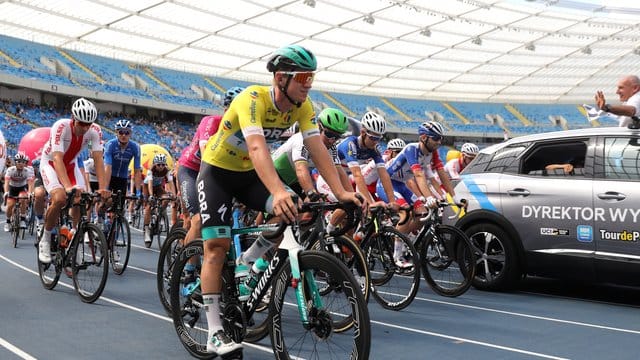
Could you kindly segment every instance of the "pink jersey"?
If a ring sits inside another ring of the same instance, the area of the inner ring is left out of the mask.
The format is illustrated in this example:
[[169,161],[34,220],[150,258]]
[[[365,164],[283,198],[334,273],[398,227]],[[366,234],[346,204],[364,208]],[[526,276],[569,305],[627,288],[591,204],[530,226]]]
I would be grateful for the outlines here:
[[77,156],[81,150],[91,144],[91,151],[103,151],[101,128],[96,123],[92,124],[87,132],[82,137],[73,135],[73,121],[70,119],[60,119],[53,124],[51,130],[49,139],[43,148],[42,157],[42,162],[50,162],[53,167],[53,152],[63,152],[63,161],[68,170],[75,164]]
[[179,164],[193,170],[198,171],[200,167],[201,159],[200,147],[205,145],[210,137],[216,133],[221,122],[222,116],[217,115],[215,116],[209,116],[203,117],[190,144],[183,150],[179,159]]

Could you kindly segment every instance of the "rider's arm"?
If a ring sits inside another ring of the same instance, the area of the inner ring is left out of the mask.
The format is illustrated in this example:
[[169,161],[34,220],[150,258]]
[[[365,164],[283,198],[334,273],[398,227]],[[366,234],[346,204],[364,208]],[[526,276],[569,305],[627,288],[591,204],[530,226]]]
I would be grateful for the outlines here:
[[422,168],[423,167],[415,166],[412,169],[413,176],[414,174],[415,181],[420,192],[420,194],[426,198],[433,196],[429,188],[427,176],[425,174]]
[[312,178],[311,178],[307,160],[300,160],[295,162],[295,169],[297,178],[300,185],[304,193],[308,193],[310,191],[314,191],[315,189]]
[[60,151],[56,151],[52,153],[53,163],[53,167],[60,183],[64,187],[65,191],[69,191],[71,189],[72,185],[67,173],[63,158],[64,153]]
[[280,192],[287,192],[276,171],[271,158],[269,148],[263,135],[259,134],[253,134],[245,137],[249,156],[258,176],[267,189],[272,195]]
[[392,183],[389,174],[384,166],[378,166],[377,169],[378,174],[387,198],[390,204],[395,204],[395,197]]
[[132,183],[134,187],[132,193],[135,194],[137,190],[143,191],[142,190],[141,186],[142,178],[142,172],[140,168],[134,170],[133,175],[133,179]]
[[442,185],[445,189],[452,197],[455,196],[455,192],[452,184],[448,174],[447,173],[443,168],[439,168],[438,167],[437,172],[440,178]]
[[93,151],[92,154],[94,161],[96,173],[99,185],[99,190],[106,190],[108,187],[108,181],[111,180],[106,178],[106,172],[103,160],[103,153],[100,149],[100,151]]
[[310,154],[319,172],[330,187],[337,199],[341,199],[344,198],[346,191],[341,182],[333,160],[325,145],[322,141],[320,135],[310,136],[304,139],[304,143]]
[[348,175],[341,164],[337,164],[336,167],[340,180],[344,189],[348,191],[352,191],[352,185]]
[[369,203],[373,203],[374,199],[369,192],[364,178],[362,174],[361,169],[358,165],[349,167],[352,174],[357,191],[366,199],[367,199]]

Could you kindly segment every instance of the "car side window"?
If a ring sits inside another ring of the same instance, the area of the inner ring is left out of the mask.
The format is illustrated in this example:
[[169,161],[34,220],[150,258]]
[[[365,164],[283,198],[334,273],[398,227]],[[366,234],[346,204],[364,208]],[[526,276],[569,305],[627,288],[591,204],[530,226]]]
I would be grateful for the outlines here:
[[544,177],[584,177],[584,167],[588,145],[588,139],[580,139],[557,142],[540,143],[533,146],[529,152],[523,156],[521,174]]
[[636,138],[622,137],[604,138],[604,178],[615,180],[640,180],[640,140]]

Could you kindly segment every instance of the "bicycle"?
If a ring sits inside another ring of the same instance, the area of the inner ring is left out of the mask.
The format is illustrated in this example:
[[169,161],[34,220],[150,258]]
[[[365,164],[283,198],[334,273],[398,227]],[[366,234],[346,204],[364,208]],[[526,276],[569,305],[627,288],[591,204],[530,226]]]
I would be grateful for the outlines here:
[[[273,225],[261,225],[232,229],[232,235],[260,232],[266,237],[277,237],[284,232],[284,239],[246,302],[239,302],[237,285],[234,276],[236,254],[232,245],[222,272],[222,290],[221,309],[225,331],[237,342],[259,340],[266,330],[270,335],[272,346],[276,359],[289,359],[291,352],[297,358],[316,358],[344,350],[352,359],[368,359],[371,339],[369,313],[359,285],[345,265],[333,256],[324,252],[303,250],[296,240],[300,232],[297,222],[289,226],[280,223],[275,232],[266,233],[262,231],[273,229]],[[191,355],[203,359],[217,356],[206,352],[207,328],[202,301],[199,273],[201,269],[200,265],[196,266],[196,282],[181,288],[185,276],[184,267],[188,262],[200,264],[203,253],[203,240],[196,240],[185,246],[178,256],[172,274],[170,290],[173,322],[180,341]],[[268,313],[256,321],[256,311],[268,290],[272,290]],[[340,322],[340,318],[353,318],[350,331],[338,334],[333,331],[333,325]],[[321,295],[319,289],[328,286],[342,289]]]
[[[420,280],[419,259],[417,252],[412,242],[403,234],[396,230],[395,226],[399,219],[397,214],[392,214],[385,206],[375,206],[370,208],[370,215],[364,220],[360,230],[364,235],[360,244],[369,267],[371,283],[374,298],[383,308],[397,311],[405,308],[410,305],[418,292]],[[394,257],[396,248],[402,248],[401,260],[405,263],[399,265]],[[400,242],[400,246],[396,246],[396,242]]]
[[[87,205],[93,202],[93,198],[100,196],[84,192],[80,193],[80,200],[78,204],[72,204],[78,190],[74,189],[67,194],[67,201],[60,213],[58,223],[55,228],[56,232],[51,234],[51,251],[52,259],[51,263],[43,263],[37,260],[40,280],[44,287],[49,290],[54,289],[59,280],[60,275],[65,267],[66,273],[72,278],[75,291],[84,303],[93,303],[99,298],[103,291],[107,281],[108,271],[106,264],[107,249],[106,240],[103,233],[98,226],[88,221],[87,216]],[[76,233],[66,229],[71,223],[71,218],[68,211],[72,207],[79,207],[81,214]],[[39,233],[36,249],[43,233]]]
[[20,237],[23,241],[26,229],[21,227],[21,223],[22,219],[21,214],[21,202],[31,198],[28,196],[8,196],[15,199],[11,221],[12,247],[16,248]]
[[133,210],[131,214],[131,225],[137,229],[141,229],[141,223],[143,216],[143,203],[142,199],[135,199],[134,202]]
[[36,218],[34,204],[35,200],[33,195],[32,195],[28,204],[26,215],[27,223],[27,230],[29,233],[29,235],[33,236],[35,232],[36,226]]
[[420,255],[422,272],[426,281],[434,292],[442,296],[451,297],[456,297],[465,293],[472,284],[476,268],[476,257],[479,252],[465,233],[456,227],[442,224],[443,209],[451,204],[444,201],[439,201],[437,209],[432,210],[425,218],[419,220],[426,221],[416,238],[415,245]]
[[165,201],[172,201],[176,199],[171,195],[163,195],[159,198],[153,198],[151,201],[151,218],[148,229],[150,232],[151,243],[145,243],[146,248],[150,248],[155,238],[157,242],[160,251],[170,229],[166,207],[161,205]]
[[124,215],[125,209],[124,204],[125,200],[134,200],[138,197],[124,195],[120,190],[116,193],[112,194],[112,208],[105,210],[112,213],[110,225],[106,232],[107,245],[111,267],[115,274],[120,275],[125,271],[129,260],[131,248],[131,234],[128,222]]

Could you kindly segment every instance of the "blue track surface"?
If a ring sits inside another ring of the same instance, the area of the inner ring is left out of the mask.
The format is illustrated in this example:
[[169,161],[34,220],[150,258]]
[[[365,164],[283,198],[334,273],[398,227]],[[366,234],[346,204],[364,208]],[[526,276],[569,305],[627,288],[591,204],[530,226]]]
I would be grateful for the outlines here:
[[[529,279],[518,289],[509,293],[494,293],[471,290],[461,297],[452,299],[436,296],[423,281],[418,296],[411,306],[399,313],[382,309],[372,297],[369,304],[372,326],[371,359],[424,359],[428,358],[465,359],[638,359],[636,347],[640,340],[640,290],[567,284],[551,280]],[[155,272],[158,250],[144,248],[141,233],[133,229],[133,247],[129,267],[121,277],[110,272],[103,296],[94,304],[83,304],[74,292],[71,280],[63,275],[57,287],[52,292],[43,288],[38,277],[35,250],[32,237],[21,241],[18,248],[11,247],[8,233],[0,232],[0,359],[185,359],[190,357],[179,342],[169,318],[165,314],[156,294]],[[272,359],[273,355],[268,338],[259,345],[245,344],[244,359]],[[0,217],[4,222],[4,212]]]

